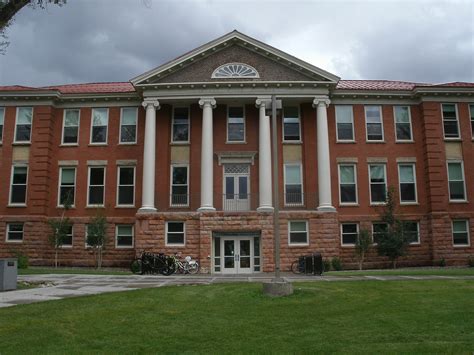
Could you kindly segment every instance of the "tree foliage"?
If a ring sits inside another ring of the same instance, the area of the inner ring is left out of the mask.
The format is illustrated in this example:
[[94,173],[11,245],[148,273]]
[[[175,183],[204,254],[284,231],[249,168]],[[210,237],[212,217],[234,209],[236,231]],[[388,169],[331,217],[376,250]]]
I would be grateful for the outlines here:
[[106,242],[106,237],[107,223],[106,219],[103,215],[98,212],[93,218],[88,225],[87,234],[87,244],[93,251],[94,258],[95,264],[97,268],[101,268],[102,264],[102,257]]
[[62,214],[60,219],[52,219],[48,220],[48,224],[50,225],[51,229],[51,233],[49,236],[48,240],[51,246],[55,249],[55,253],[54,265],[57,269],[58,265],[58,254],[64,243],[66,238],[69,231],[72,226],[72,223],[69,218],[65,216],[66,213],[71,207],[72,196],[68,195],[66,198],[66,201],[64,201]]
[[366,229],[362,229],[359,233],[355,245],[355,253],[357,257],[359,266],[359,270],[363,270],[363,264],[365,257],[366,253],[369,251],[372,246],[372,237],[370,231]]
[[392,263],[392,267],[396,268],[398,258],[405,255],[408,247],[411,241],[409,235],[404,233],[404,222],[400,220],[396,217],[396,199],[394,187],[389,187],[387,194],[386,204],[382,213],[381,214],[381,221],[387,225],[386,231],[380,234],[377,243],[377,249],[379,255],[388,257]]

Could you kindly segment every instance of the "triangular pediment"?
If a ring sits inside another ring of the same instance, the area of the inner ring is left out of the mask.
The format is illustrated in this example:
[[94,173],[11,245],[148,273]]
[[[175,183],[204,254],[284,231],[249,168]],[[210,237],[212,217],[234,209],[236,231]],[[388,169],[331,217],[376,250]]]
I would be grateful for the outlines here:
[[245,35],[237,31],[233,31],[190,52],[143,74],[131,80],[132,84],[136,86],[144,86],[160,83],[171,83],[169,84],[233,81],[238,80],[268,82],[313,82],[331,84],[336,84],[340,78],[288,54]]

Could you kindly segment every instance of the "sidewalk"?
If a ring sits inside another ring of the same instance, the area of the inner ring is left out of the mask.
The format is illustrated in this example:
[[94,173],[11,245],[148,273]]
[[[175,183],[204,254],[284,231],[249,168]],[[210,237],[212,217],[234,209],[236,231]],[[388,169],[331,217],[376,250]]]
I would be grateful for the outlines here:
[[[71,297],[99,294],[109,292],[116,292],[146,288],[153,288],[172,285],[207,284],[234,282],[264,282],[272,280],[273,274],[267,274],[263,274],[221,276],[217,275],[179,275],[175,276],[149,275],[142,276],[138,275],[100,275],[56,274],[28,275],[18,276],[19,281],[46,284],[42,287],[5,292],[0,293],[0,308],[51,300],[56,300]],[[328,282],[373,280],[377,281],[422,280],[474,280],[474,276],[400,276],[396,275],[378,276],[311,276],[288,274],[284,273],[283,278],[292,282]]]

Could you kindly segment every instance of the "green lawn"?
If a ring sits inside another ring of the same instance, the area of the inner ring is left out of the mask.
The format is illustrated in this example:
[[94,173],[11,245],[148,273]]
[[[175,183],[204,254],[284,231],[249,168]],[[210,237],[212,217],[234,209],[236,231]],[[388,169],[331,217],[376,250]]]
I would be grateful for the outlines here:
[[397,269],[375,270],[367,270],[357,271],[353,270],[345,271],[333,271],[325,273],[323,275],[338,276],[361,276],[365,275],[372,276],[398,275],[407,276],[420,276],[424,275],[429,276],[437,275],[442,276],[474,276],[474,268],[409,268]]
[[295,294],[286,298],[271,299],[262,295],[260,284],[218,284],[207,286],[175,286],[67,299],[0,309],[0,354],[33,353],[144,353],[169,352],[210,353],[253,353],[258,352],[297,353],[333,352],[356,353],[421,353],[472,353],[474,346],[474,282],[463,280],[380,282],[376,281],[305,283],[295,284]]

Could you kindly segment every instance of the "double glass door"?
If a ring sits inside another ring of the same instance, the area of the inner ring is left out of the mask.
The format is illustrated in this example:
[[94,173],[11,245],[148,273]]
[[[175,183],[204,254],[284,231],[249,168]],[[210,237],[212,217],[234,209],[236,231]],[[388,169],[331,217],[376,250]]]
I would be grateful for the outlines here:
[[244,164],[226,164],[224,171],[224,190],[223,207],[224,211],[248,211],[250,208],[250,196],[249,192],[250,188],[249,177],[249,166]]
[[222,273],[229,274],[248,273],[252,273],[253,267],[253,257],[254,253],[253,248],[254,247],[252,238],[229,238],[221,238],[220,249],[221,247],[221,255],[223,260],[222,267]]

